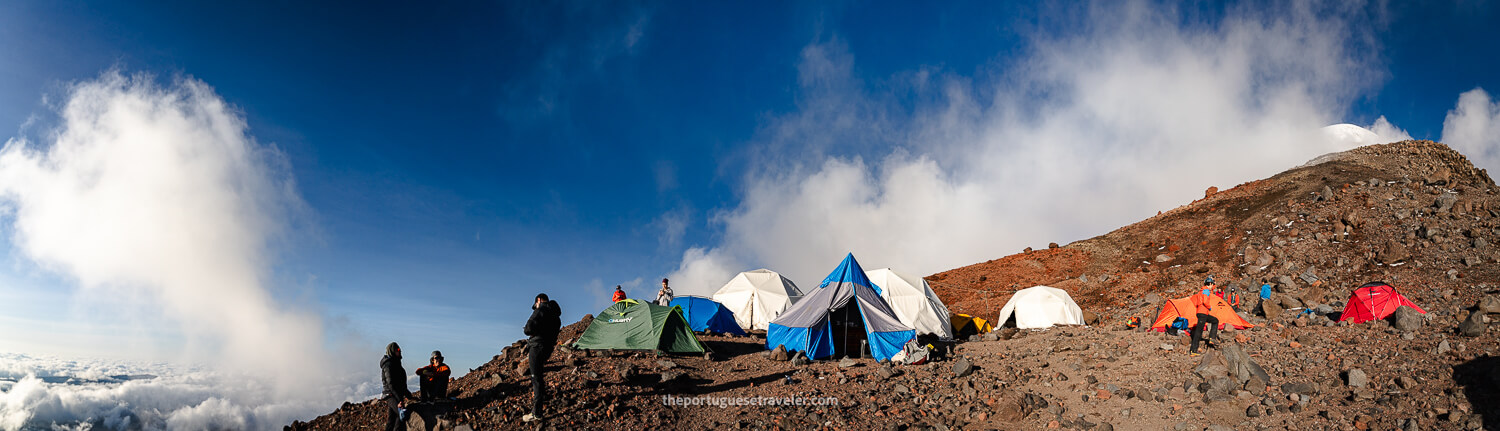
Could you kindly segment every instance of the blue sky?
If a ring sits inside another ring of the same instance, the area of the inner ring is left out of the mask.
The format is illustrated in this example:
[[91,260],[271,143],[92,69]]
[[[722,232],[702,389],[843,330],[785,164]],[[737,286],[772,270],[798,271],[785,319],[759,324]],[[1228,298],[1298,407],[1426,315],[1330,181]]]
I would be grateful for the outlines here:
[[[1151,3],[1030,6],[1008,2],[908,3],[513,3],[460,5],[178,2],[152,5],[50,1],[11,3],[0,19],[0,127],[44,145],[71,86],[111,73],[145,74],[165,88],[184,76],[202,82],[241,116],[255,142],[279,150],[277,173],[297,196],[286,233],[272,240],[267,288],[278,304],[314,310],[330,334],[346,334],[370,350],[396,339],[413,351],[443,349],[458,368],[476,366],[520,335],[532,294],[545,291],[561,301],[568,322],[603,307],[608,288],[620,283],[645,296],[662,276],[681,276],[689,291],[711,291],[734,271],[770,266],[809,286],[851,250],[870,268],[892,266],[920,276],[1013,253],[1024,247],[1083,239],[1189,200],[1203,189],[1264,177],[1319,153],[1300,146],[1247,147],[1287,133],[1264,125],[1298,117],[1370,127],[1381,117],[1415,138],[1442,139],[1447,115],[1463,92],[1500,89],[1500,36],[1494,28],[1500,9],[1489,1],[1436,5],[1190,6]],[[28,305],[0,319],[0,327],[22,348],[106,356],[142,343],[165,353],[183,349],[182,322],[151,312],[153,300],[133,297],[114,308],[91,300],[110,292],[80,289],[75,275],[30,258],[12,243],[0,272],[0,298]],[[1181,118],[1239,138],[1196,144],[1214,130],[1179,136],[1161,130],[1173,117],[1136,118],[1132,111],[1201,100],[1151,87],[1157,75],[1244,98],[1244,103],[1207,106],[1204,118]],[[1028,182],[1027,169],[1075,167],[1148,173],[1195,165],[1181,177],[1122,182],[1104,176]],[[1248,167],[1188,183],[1179,179],[1237,152],[1271,152]],[[1092,106],[1136,80],[1161,100]],[[828,230],[819,202],[839,203],[854,229]],[[1197,69],[1248,72],[1244,82],[1220,83],[1222,73],[1194,74]],[[1107,190],[1112,200],[1068,196],[1092,188]],[[1091,119],[1082,136],[1063,129],[1079,119]],[[1047,145],[1051,142],[1101,141],[1098,146]],[[949,213],[1013,215],[950,219]],[[1180,159],[1149,157],[1159,151],[1188,154]],[[1200,64],[1191,58],[1242,51]],[[64,315],[50,330],[29,329]],[[950,236],[969,241],[948,248]],[[848,203],[828,196],[857,195]]]

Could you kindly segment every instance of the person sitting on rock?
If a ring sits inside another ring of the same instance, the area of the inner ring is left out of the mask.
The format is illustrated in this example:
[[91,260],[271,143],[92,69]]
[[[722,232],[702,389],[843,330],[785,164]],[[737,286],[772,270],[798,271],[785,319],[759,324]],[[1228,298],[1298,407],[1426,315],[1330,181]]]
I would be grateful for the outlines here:
[[618,302],[627,299],[626,295],[623,291],[621,286],[617,285],[612,297],[612,302]]
[[451,369],[443,361],[444,359],[440,351],[433,351],[430,360],[430,365],[418,369],[415,374],[419,376],[419,386],[420,398],[425,401],[438,400],[444,400],[448,398],[448,386]]
[[[1207,341],[1208,347],[1216,347],[1213,341],[1218,338],[1219,320],[1212,315],[1213,298],[1207,293],[1191,295],[1190,300],[1195,305],[1196,322],[1190,329],[1191,343],[1189,353],[1193,356],[1201,355],[1198,348],[1200,341]],[[1210,325],[1211,330],[1208,341],[1203,339],[1204,325]],[[1205,280],[1205,292],[1213,288],[1211,277]]]

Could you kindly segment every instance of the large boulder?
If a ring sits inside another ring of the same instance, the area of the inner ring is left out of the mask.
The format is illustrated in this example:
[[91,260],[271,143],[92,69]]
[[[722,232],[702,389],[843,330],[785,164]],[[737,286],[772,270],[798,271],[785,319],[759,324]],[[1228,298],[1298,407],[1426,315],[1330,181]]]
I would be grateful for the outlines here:
[[1410,331],[1415,330],[1421,327],[1425,321],[1421,313],[1411,307],[1403,305],[1397,308],[1392,314],[1389,319],[1393,327],[1398,330],[1405,331]]
[[1263,387],[1269,384],[1271,379],[1267,372],[1247,353],[1243,350],[1239,344],[1229,344],[1221,347],[1229,375],[1242,385],[1247,386],[1258,385]]
[[1261,314],[1268,319],[1273,319],[1278,317],[1283,313],[1283,309],[1280,304],[1280,302],[1273,297],[1272,299],[1261,301],[1260,306]]
[[[1029,402],[1026,396],[1018,392],[1006,389],[1002,389],[997,401],[994,405],[994,414],[992,418],[999,422],[1008,423],[1016,423],[1026,418],[1033,410],[1037,403],[1035,399]],[[1045,403],[1044,399],[1039,403]]]
[[1477,304],[1478,310],[1483,313],[1500,313],[1500,296],[1488,295],[1480,299]]
[[787,361],[790,359],[790,355],[784,345],[779,345],[770,352],[769,359],[776,361]]
[[1087,325],[1097,325],[1100,323],[1101,319],[1099,315],[1093,312],[1084,309],[1083,314],[1084,323]]
[[1202,379],[1206,381],[1219,377],[1223,377],[1228,375],[1229,371],[1221,355],[1216,351],[1209,351],[1200,358],[1200,362],[1195,369],[1195,373]]
[[1401,242],[1394,240],[1389,240],[1386,244],[1384,250],[1380,252],[1378,257],[1382,263],[1389,265],[1397,263],[1408,258],[1409,254],[1408,250]]
[[1459,324],[1458,328],[1461,335],[1472,337],[1476,337],[1482,335],[1487,330],[1487,325],[1484,321],[1484,313],[1476,311],[1470,314],[1469,317]]

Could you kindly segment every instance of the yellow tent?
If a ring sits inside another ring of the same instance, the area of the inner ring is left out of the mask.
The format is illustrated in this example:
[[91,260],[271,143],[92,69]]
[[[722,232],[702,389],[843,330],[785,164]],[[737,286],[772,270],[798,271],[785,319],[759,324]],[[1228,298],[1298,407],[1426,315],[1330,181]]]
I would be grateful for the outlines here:
[[983,318],[974,317],[966,314],[955,313],[950,315],[950,322],[958,339],[963,339],[976,334],[981,334],[990,332],[995,328]]

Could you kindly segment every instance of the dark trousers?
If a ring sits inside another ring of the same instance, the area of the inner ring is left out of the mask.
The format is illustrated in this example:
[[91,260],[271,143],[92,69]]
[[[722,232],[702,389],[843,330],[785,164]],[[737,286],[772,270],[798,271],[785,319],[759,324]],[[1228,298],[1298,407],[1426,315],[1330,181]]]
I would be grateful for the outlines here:
[[387,431],[406,431],[406,425],[405,419],[400,413],[399,405],[400,399],[394,396],[383,399],[388,406],[388,417],[386,425],[384,429]]
[[530,346],[528,354],[529,368],[532,377],[532,381],[534,396],[534,400],[532,410],[532,414],[540,418],[542,415],[542,409],[547,397],[545,382],[543,374],[543,366],[549,359],[553,351],[553,347],[552,343],[543,343]]
[[1192,327],[1190,332],[1191,340],[1190,352],[1198,352],[1198,346],[1203,337],[1204,326],[1207,325],[1212,329],[1209,338],[1218,339],[1218,334],[1220,322],[1216,317],[1206,314],[1200,313],[1196,315],[1197,323]]

